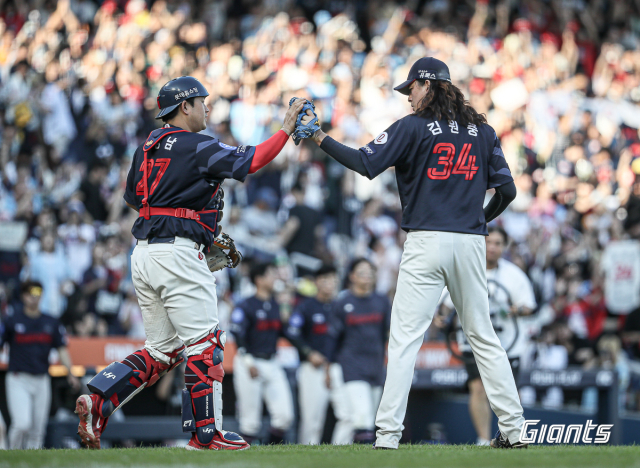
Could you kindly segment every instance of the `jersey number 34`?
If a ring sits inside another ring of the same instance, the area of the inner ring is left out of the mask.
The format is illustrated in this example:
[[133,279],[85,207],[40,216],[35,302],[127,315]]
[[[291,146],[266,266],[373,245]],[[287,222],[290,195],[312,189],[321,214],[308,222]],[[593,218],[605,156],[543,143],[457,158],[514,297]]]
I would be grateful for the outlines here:
[[448,179],[451,174],[460,174],[465,176],[465,180],[471,180],[480,168],[475,165],[476,159],[476,155],[469,155],[472,145],[471,143],[465,143],[461,149],[454,167],[453,160],[456,153],[455,146],[451,143],[438,143],[433,150],[433,154],[439,154],[438,165],[442,165],[443,169],[435,168],[429,168],[427,174],[430,179],[439,180]]

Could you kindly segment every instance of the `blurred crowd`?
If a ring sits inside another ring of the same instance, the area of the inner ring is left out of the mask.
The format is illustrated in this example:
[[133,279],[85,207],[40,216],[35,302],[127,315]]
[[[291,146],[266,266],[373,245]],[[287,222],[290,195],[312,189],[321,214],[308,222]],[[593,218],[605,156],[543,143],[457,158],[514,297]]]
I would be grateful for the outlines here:
[[[353,147],[362,146],[410,110],[406,97],[392,91],[419,57],[434,56],[448,64],[453,81],[496,130],[518,188],[518,197],[496,223],[504,227],[511,240],[505,256],[524,270],[532,281],[538,305],[532,332],[532,366],[549,352],[541,367],[558,368],[568,365],[613,367],[626,382],[623,406],[639,410],[638,388],[631,376],[640,374],[640,14],[637,3],[603,0],[585,2],[410,0],[405,2],[278,0],[261,1],[0,0],[0,314],[9,314],[21,280],[32,279],[43,283],[42,312],[59,318],[73,336],[119,334],[143,338],[142,320],[129,274],[129,256],[135,242],[130,233],[135,214],[124,205],[122,195],[133,152],[156,126],[156,95],[165,81],[186,74],[199,79],[209,90],[209,133],[229,145],[260,143],[278,130],[291,96],[312,98],[327,133]],[[304,277],[324,263],[333,263],[343,275],[350,260],[363,255],[377,267],[376,292],[393,297],[405,233],[399,229],[400,205],[392,169],[372,181],[347,170],[306,141],[297,147],[290,142],[274,162],[244,183],[225,181],[226,209],[223,230],[233,237],[249,261],[273,261],[278,267],[277,294],[285,316],[299,295],[314,295],[314,285]],[[222,316],[253,291],[245,265],[216,274]],[[553,348],[564,347],[564,357],[553,359]]]

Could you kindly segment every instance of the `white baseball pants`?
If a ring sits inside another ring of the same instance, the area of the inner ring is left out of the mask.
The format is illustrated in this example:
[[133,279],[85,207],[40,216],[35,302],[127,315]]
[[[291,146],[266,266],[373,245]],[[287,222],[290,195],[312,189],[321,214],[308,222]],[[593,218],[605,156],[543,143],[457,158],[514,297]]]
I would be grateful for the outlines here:
[[491,408],[497,416],[500,430],[512,442],[518,441],[524,420],[522,408],[507,356],[494,330],[490,319],[486,277],[486,246],[484,236],[436,231],[415,231],[409,233],[405,243],[392,310],[388,356],[387,375],[382,398],[376,418],[378,428],[376,446],[397,448],[402,432],[408,397],[414,373],[415,361],[425,333],[431,322],[444,286],[448,287],[462,326],[474,354]]
[[352,430],[373,430],[374,428],[376,410],[380,403],[382,392],[382,387],[378,386],[373,386],[367,382],[363,381],[352,381],[345,383],[346,394],[347,392],[350,408]]
[[262,426],[262,405],[263,399],[270,416],[271,425],[274,429],[285,431],[289,429],[294,419],[293,401],[290,386],[285,372],[275,357],[269,360],[256,358],[254,362],[259,374],[255,379],[250,376],[249,370],[244,361],[244,356],[236,355],[234,359],[234,386],[236,394],[240,433],[250,436],[258,436]]
[[0,450],[5,450],[8,448],[7,441],[7,430],[6,425],[2,416],[2,415],[0,411]]
[[322,366],[317,368],[308,362],[303,362],[300,366],[298,372],[299,405],[300,411],[300,425],[298,442],[302,444],[320,444],[325,421],[327,406],[330,400],[337,420],[332,437],[332,444],[342,445],[352,443],[352,430],[350,412],[350,407],[343,380],[341,366],[336,363],[331,364],[328,370],[330,378],[330,388],[326,384],[326,368]]
[[169,359],[164,353],[170,353],[185,344],[187,357],[200,354],[212,344],[205,342],[194,346],[193,344],[208,335],[218,324],[218,317],[215,279],[209,270],[201,247],[196,250],[194,241],[176,236],[174,243],[148,244],[146,240],[139,240],[131,258],[132,279],[142,314],[146,338],[145,347],[154,359],[169,365]]
[[9,372],[5,378],[8,410],[11,418],[11,424],[9,432],[9,449],[37,449],[42,448],[49,416],[51,397],[51,387],[50,378],[48,374],[36,375],[25,373]]

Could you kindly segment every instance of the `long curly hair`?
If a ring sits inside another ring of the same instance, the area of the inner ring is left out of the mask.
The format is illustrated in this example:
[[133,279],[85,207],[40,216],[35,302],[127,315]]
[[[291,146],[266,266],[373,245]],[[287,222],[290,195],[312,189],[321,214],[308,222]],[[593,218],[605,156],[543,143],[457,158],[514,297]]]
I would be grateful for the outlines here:
[[[429,89],[414,113],[414,115],[433,118],[437,120],[454,120],[465,126],[471,124],[478,125],[487,123],[486,116],[477,112],[464,97],[463,93],[456,86],[451,83],[446,81],[439,80],[437,81],[431,81]],[[424,87],[424,80],[419,80],[422,84]]]

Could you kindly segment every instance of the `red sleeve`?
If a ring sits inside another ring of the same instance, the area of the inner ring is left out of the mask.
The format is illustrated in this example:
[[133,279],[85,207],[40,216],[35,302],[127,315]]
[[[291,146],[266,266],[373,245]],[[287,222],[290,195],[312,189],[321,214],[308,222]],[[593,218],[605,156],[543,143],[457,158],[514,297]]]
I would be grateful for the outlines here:
[[277,133],[264,142],[256,146],[254,155],[249,170],[250,174],[254,173],[268,164],[277,156],[287,142],[289,137],[284,130],[279,130]]

